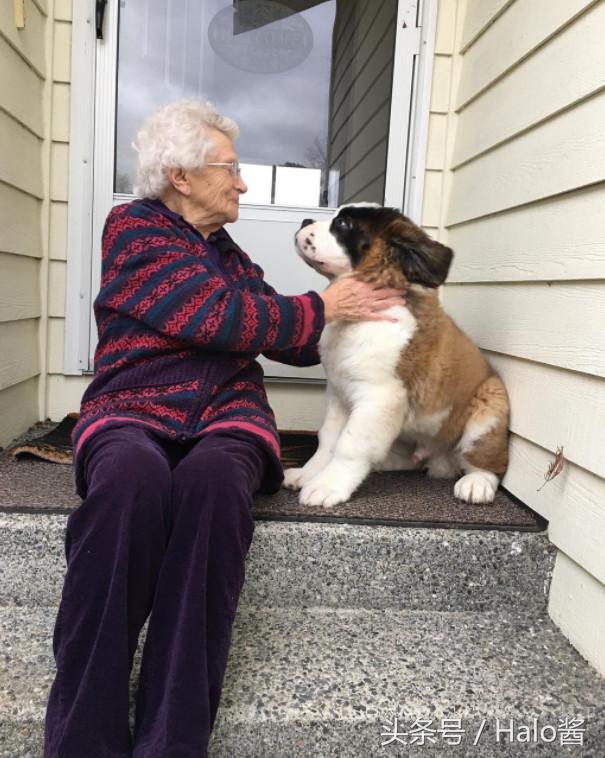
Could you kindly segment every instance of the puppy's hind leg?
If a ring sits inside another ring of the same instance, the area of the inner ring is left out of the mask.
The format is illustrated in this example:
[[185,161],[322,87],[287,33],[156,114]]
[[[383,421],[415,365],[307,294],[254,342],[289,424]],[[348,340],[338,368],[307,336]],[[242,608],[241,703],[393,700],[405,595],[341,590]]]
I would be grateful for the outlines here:
[[391,471],[395,471],[416,470],[420,468],[420,462],[413,461],[414,447],[413,443],[406,443],[399,439],[396,439],[385,458],[381,461],[372,465],[372,471],[384,472]]
[[455,477],[460,473],[461,467],[455,455],[443,453],[431,456],[428,461],[427,468],[427,474],[430,478],[439,479],[450,479]]
[[480,385],[471,403],[471,413],[465,426],[463,434],[456,448],[462,469],[465,473],[454,485],[454,494],[458,499],[471,503],[489,503],[494,500],[500,477],[505,473],[508,463],[508,440],[509,406],[506,390],[500,378],[493,374]]

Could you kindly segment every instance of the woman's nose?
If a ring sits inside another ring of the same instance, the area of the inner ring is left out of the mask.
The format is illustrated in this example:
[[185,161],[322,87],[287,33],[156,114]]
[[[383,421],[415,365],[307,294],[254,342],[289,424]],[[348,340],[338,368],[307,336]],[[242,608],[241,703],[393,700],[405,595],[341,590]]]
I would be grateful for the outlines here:
[[314,220],[312,219],[305,219],[302,221],[301,228],[301,229],[304,228],[304,227],[314,223]]

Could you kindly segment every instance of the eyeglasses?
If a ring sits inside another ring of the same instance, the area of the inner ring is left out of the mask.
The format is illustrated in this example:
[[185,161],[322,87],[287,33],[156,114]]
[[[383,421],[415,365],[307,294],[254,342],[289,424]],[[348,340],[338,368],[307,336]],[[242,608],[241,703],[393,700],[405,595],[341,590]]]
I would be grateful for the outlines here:
[[228,167],[233,179],[236,180],[241,174],[241,170],[240,165],[238,161],[232,162],[209,162],[204,165],[209,166],[221,166]]

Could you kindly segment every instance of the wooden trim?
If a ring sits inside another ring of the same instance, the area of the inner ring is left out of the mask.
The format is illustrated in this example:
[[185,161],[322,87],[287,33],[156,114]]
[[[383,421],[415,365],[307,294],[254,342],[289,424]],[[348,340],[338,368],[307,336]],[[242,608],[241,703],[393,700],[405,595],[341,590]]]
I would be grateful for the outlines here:
[[25,17],[24,0],[13,0],[14,4],[15,26],[16,29],[21,30],[25,28]]
[[411,131],[409,138],[409,151],[405,171],[405,182],[403,202],[403,212],[418,224],[422,223],[425,183],[431,90],[435,52],[437,45],[438,0],[423,0],[421,13],[422,23],[419,42],[419,54],[414,72],[416,79],[410,117]]
[[91,309],[90,252],[92,245],[92,216],[93,204],[92,193],[93,167],[95,35],[94,4],[74,3],[73,11],[71,60],[69,174],[66,317],[64,355],[64,374],[80,374],[82,370],[88,368],[89,314]]

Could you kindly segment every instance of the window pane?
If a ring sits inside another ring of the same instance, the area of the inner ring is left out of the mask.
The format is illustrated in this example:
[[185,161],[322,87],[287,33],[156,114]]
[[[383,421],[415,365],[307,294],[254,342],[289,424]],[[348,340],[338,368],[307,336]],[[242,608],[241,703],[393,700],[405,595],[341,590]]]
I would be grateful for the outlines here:
[[248,190],[245,196],[246,203],[252,204],[271,205],[273,177],[273,170],[271,166],[267,166],[255,164],[246,164],[240,163],[242,177],[248,186]]
[[150,0],[120,0],[115,192],[132,192],[136,156],[130,144],[139,125],[159,105],[184,97],[210,99],[221,112],[237,120],[241,131],[237,149],[249,191],[241,202],[271,204],[323,206],[358,200],[383,202],[397,0],[387,0],[377,5],[360,0],[288,0],[280,3],[267,0]]
[[275,196],[275,205],[293,205],[312,206],[316,204],[321,191],[321,169],[315,169],[292,167],[276,167]]

